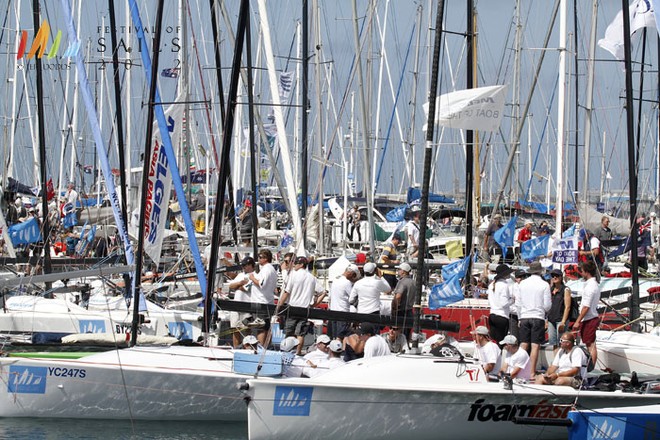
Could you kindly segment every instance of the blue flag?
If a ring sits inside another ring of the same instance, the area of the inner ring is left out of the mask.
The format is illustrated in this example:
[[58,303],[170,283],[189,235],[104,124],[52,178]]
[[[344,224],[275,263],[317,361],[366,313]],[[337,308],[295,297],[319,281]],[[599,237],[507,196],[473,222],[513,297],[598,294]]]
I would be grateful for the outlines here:
[[34,243],[42,240],[40,228],[36,218],[32,216],[31,218],[23,222],[15,224],[9,227],[8,231],[12,244],[15,246],[22,244]]
[[566,229],[562,234],[562,238],[568,238],[574,236],[575,234],[576,225],[574,223],[570,228]]
[[460,278],[464,278],[466,274],[469,263],[469,255],[464,258],[458,261],[449,264],[442,267],[442,277],[444,280],[448,280],[454,277]]
[[520,249],[521,253],[521,257],[525,260],[532,260],[540,256],[548,255],[549,235],[545,235],[538,237],[534,238],[521,243]]
[[514,216],[501,228],[495,232],[494,231],[493,237],[496,243],[497,243],[502,247],[503,256],[507,256],[507,247],[513,246],[517,216]]
[[407,207],[407,205],[403,205],[401,206],[393,209],[389,211],[386,215],[386,217],[387,221],[392,222],[399,222],[404,220],[405,214]]
[[429,295],[428,303],[431,310],[435,310],[441,307],[463,300],[464,296],[458,276],[454,276],[446,282],[433,286]]

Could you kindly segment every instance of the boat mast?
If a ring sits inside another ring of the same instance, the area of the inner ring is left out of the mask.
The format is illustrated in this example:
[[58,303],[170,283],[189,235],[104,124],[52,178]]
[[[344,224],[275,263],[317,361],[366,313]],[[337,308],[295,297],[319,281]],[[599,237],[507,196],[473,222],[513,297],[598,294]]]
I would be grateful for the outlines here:
[[[584,158],[590,158],[591,134],[592,125],[593,99],[595,52],[596,42],[597,22],[598,0],[593,0],[592,9],[592,19],[590,33],[589,54],[587,68],[588,72],[585,105],[585,119],[584,142]],[[584,165],[583,190],[585,194],[584,200],[588,202],[589,160],[585,160]],[[605,179],[602,173],[601,184],[600,198],[602,201],[602,183]]]
[[[474,173],[474,130],[467,130],[465,150],[466,154],[466,179],[465,183],[466,189],[466,254],[469,258],[468,269],[467,273],[471,273],[471,268],[473,244],[473,227],[474,219],[473,208],[474,204],[473,195]],[[474,28],[475,24],[474,15],[474,0],[467,0],[467,32],[466,36],[467,54],[467,89],[473,89],[476,81],[476,72],[475,65],[476,49],[474,43]],[[471,281],[471,277],[466,277],[468,285]]]
[[[44,105],[43,78],[41,61],[41,57],[38,53],[35,57],[36,69],[37,102],[38,124],[38,129],[40,170],[40,174],[42,197],[42,211],[41,228],[43,239],[44,265],[44,273],[47,274],[51,272],[50,242],[50,227],[48,219],[47,178],[46,141],[45,136],[45,126]],[[40,0],[33,0],[33,19],[35,36],[40,26]],[[51,289],[53,283],[47,282],[45,285],[47,291]]]
[[555,218],[556,225],[555,229],[561,237],[563,215],[564,191],[564,171],[563,167],[564,163],[565,137],[565,120],[566,106],[565,102],[566,86],[566,48],[567,0],[561,0],[560,7],[559,48],[558,46],[559,56],[558,104],[557,135],[557,164]]
[[314,20],[315,24],[314,28],[315,44],[316,51],[315,56],[315,76],[316,92],[315,96],[317,113],[317,119],[316,130],[318,134],[318,144],[322,161],[320,162],[319,185],[318,204],[319,228],[318,230],[316,248],[319,255],[325,255],[325,238],[323,201],[324,199],[324,183],[325,169],[327,162],[324,140],[325,138],[323,131],[323,117],[324,113],[322,107],[321,64],[322,60],[321,51],[322,46],[321,35],[321,12],[319,7],[318,0],[313,0]]
[[[303,236],[303,246],[307,250],[307,226],[306,228],[307,212],[308,182],[308,132],[308,97],[309,53],[309,28],[308,15],[309,11],[308,0],[303,0],[302,5],[302,103],[301,128],[301,208],[303,228],[302,232]],[[323,175],[321,172],[321,180]]]
[[[444,0],[438,0],[436,19],[430,86],[428,98],[429,102],[422,185],[421,192],[421,212],[419,230],[419,245],[416,283],[413,320],[413,331],[418,334],[420,330],[421,298],[424,281],[424,266],[426,250],[426,236],[430,181],[433,152],[433,144],[436,108],[436,98],[438,89],[439,65],[441,45],[442,28],[444,17]],[[416,339],[413,343],[413,347],[417,348],[418,342]],[[471,7],[471,0],[467,2]],[[468,222],[472,221],[468,217]]]
[[631,231],[630,238],[632,245],[631,257],[632,293],[630,299],[630,319],[632,323],[632,330],[637,332],[641,331],[641,326],[637,320],[639,316],[639,279],[637,254],[636,250],[638,238],[638,233],[637,226],[635,222],[637,213],[637,181],[636,164],[633,125],[633,121],[632,72],[631,53],[630,30],[630,17],[628,1],[622,0],[624,53],[625,79],[626,118],[628,153],[629,193],[630,203],[630,215]]

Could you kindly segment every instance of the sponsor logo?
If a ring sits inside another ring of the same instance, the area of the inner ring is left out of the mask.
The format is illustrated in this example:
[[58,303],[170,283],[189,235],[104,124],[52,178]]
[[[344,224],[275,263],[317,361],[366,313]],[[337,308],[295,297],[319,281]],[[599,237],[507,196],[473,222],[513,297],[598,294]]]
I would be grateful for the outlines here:
[[80,333],[86,334],[87,333],[106,333],[106,328],[104,320],[92,320],[80,319],[79,322]]
[[624,439],[626,424],[626,417],[610,417],[604,416],[602,417],[589,417],[589,428],[587,438],[589,440],[598,440],[602,439],[607,440]]
[[478,421],[482,422],[491,421],[511,421],[515,417],[527,417],[551,419],[562,419],[567,418],[571,405],[561,405],[549,404],[545,399],[536,404],[525,405],[519,404],[505,404],[497,405],[485,403],[485,399],[477,399],[470,407],[470,412],[468,417],[468,421]]
[[47,367],[18,366],[12,365],[9,369],[8,385],[7,390],[10,393],[25,394],[45,394],[47,374]]
[[169,322],[168,325],[169,333],[174,337],[180,340],[193,340],[193,328],[191,324],[186,322]]
[[278,416],[309,416],[311,407],[313,388],[309,387],[277,386],[275,391],[275,395],[273,411],[273,415]]
[[485,97],[483,98],[479,98],[473,99],[468,102],[467,106],[470,106],[480,104],[495,104],[494,98],[490,97]]

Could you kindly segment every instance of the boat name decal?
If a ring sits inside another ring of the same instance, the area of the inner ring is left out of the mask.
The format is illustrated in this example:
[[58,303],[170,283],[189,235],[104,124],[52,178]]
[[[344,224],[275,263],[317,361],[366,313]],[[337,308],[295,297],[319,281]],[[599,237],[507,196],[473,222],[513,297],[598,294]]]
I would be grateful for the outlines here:
[[562,419],[567,417],[571,407],[570,405],[560,405],[550,404],[543,400],[536,404],[525,405],[521,404],[503,404],[499,405],[489,404],[484,404],[485,399],[477,399],[470,407],[470,412],[468,417],[468,421],[478,421],[482,422],[491,421],[512,421],[514,417],[527,417],[551,419]]
[[45,394],[46,389],[47,371],[47,367],[22,366],[18,365],[10,365],[7,386],[8,393],[21,394]]
[[280,386],[276,386],[273,410],[273,416],[309,416],[312,402],[313,387]]
[[86,369],[71,368],[53,367],[48,367],[48,376],[66,377],[77,378],[81,378],[81,379],[86,377]]

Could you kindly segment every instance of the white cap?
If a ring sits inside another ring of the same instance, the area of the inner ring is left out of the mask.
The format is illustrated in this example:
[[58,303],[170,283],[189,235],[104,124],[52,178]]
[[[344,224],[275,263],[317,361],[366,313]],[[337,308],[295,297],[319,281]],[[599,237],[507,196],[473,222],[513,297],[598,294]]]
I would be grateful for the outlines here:
[[654,212],[650,212],[649,216],[652,217],[656,217],[656,213]]
[[338,353],[343,351],[342,344],[339,340],[334,340],[329,343],[329,350],[333,352]]
[[514,335],[508,334],[510,335],[505,336],[500,343],[500,345],[518,345],[518,341],[516,337]]
[[281,342],[280,346],[280,350],[284,352],[289,352],[291,351],[298,346],[299,342],[297,338],[298,337],[292,336],[286,338]]
[[316,339],[316,344],[322,343],[327,344],[329,344],[331,340],[326,334],[320,334]]
[[365,273],[372,274],[375,272],[377,267],[376,264],[372,262],[369,262],[364,265],[363,269]]
[[257,344],[258,342],[257,338],[253,335],[247,335],[243,340],[243,344]]

